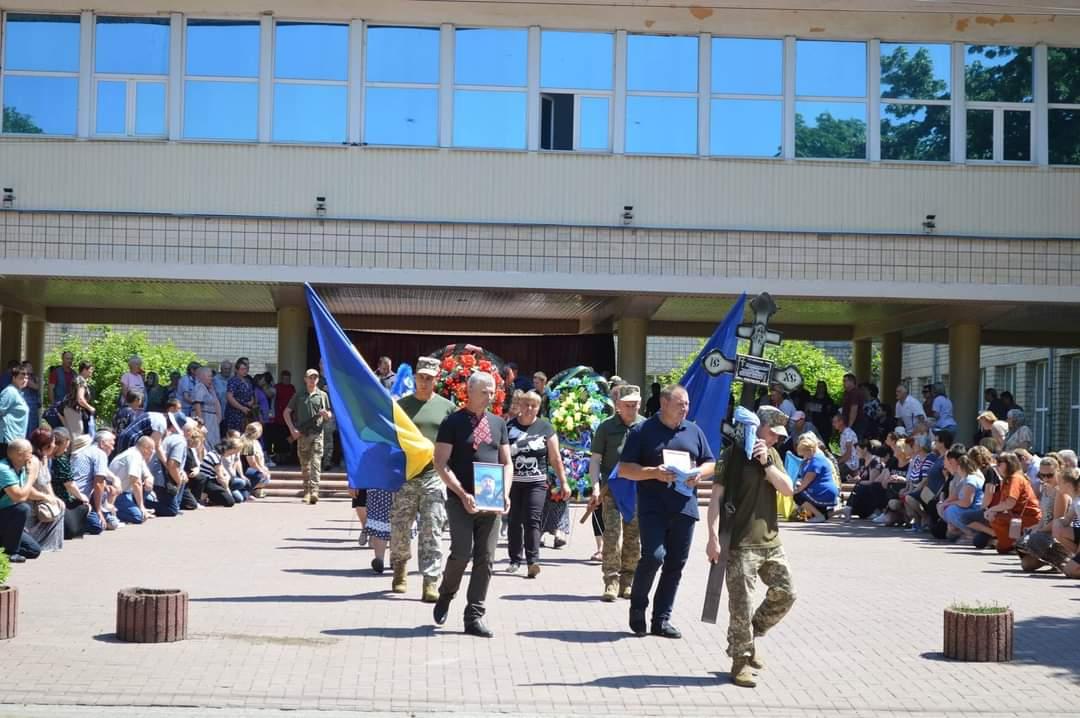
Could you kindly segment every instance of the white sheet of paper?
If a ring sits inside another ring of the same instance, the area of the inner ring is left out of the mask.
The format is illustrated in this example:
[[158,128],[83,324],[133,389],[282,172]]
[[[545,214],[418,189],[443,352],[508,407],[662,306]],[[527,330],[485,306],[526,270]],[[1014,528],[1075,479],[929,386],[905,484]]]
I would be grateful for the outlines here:
[[685,451],[671,450],[662,450],[663,465],[678,470],[684,473],[689,473],[693,468],[689,453]]

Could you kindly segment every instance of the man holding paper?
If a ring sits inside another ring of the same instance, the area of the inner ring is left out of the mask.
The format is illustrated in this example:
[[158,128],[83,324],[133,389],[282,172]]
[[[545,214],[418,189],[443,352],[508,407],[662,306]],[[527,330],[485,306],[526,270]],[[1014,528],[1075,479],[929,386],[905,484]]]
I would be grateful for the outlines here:
[[684,387],[670,384],[661,391],[660,412],[630,430],[621,454],[619,476],[637,482],[638,519],[641,544],[641,558],[633,579],[629,620],[631,630],[638,635],[647,634],[645,615],[657,570],[661,574],[653,602],[650,633],[667,638],[681,638],[681,634],[670,622],[675,597],[692,541],[695,524],[699,518],[696,491],[697,483],[712,476],[715,464],[706,436],[697,425],[686,420],[689,409],[689,397]]

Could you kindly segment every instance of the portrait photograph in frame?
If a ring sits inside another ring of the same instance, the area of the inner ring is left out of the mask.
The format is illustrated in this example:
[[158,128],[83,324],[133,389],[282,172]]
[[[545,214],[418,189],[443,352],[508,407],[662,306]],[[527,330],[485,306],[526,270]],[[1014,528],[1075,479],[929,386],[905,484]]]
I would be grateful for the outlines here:
[[504,467],[500,464],[474,462],[473,466],[474,478],[474,493],[478,511],[502,513],[505,509],[505,486]]

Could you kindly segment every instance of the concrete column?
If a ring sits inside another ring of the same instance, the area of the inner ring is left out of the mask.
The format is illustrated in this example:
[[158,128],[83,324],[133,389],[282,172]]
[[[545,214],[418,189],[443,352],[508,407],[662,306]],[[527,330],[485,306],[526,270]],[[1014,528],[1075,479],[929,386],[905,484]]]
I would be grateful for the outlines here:
[[852,372],[859,383],[871,381],[871,361],[872,343],[870,339],[857,339],[852,342],[852,347],[853,365]]
[[962,440],[974,433],[981,400],[979,395],[980,371],[981,328],[977,322],[959,322],[951,325],[948,330],[949,346],[949,394],[951,399],[958,428],[958,437]]
[[644,387],[646,370],[646,346],[648,330],[648,320],[643,318],[628,317],[618,320],[616,328],[617,336],[617,374],[629,383]]
[[899,332],[884,333],[882,340],[881,369],[880,394],[882,403],[892,403],[894,399],[894,393],[901,380],[902,366],[902,338]]
[[307,307],[289,306],[280,308],[277,312],[278,346],[277,351],[277,373],[279,377],[283,370],[290,370],[295,385],[300,386],[304,370],[311,368],[307,366],[308,331],[310,324],[310,316]]
[[23,315],[13,310],[5,308],[0,313],[0,371],[6,370],[8,363],[13,360],[22,360]]
[[32,363],[35,373],[40,376],[44,376],[45,338],[45,322],[41,320],[27,319],[25,331],[26,359]]

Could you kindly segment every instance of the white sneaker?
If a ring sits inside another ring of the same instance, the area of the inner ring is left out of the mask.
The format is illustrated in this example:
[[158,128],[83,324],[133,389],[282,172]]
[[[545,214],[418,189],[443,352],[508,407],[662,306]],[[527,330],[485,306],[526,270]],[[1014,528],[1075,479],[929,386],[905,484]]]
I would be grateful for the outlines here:
[[871,518],[873,524],[882,525],[886,522],[886,514],[882,513],[878,515]]
[[844,506],[838,513],[844,520],[851,520],[852,514],[852,507],[848,506]]

